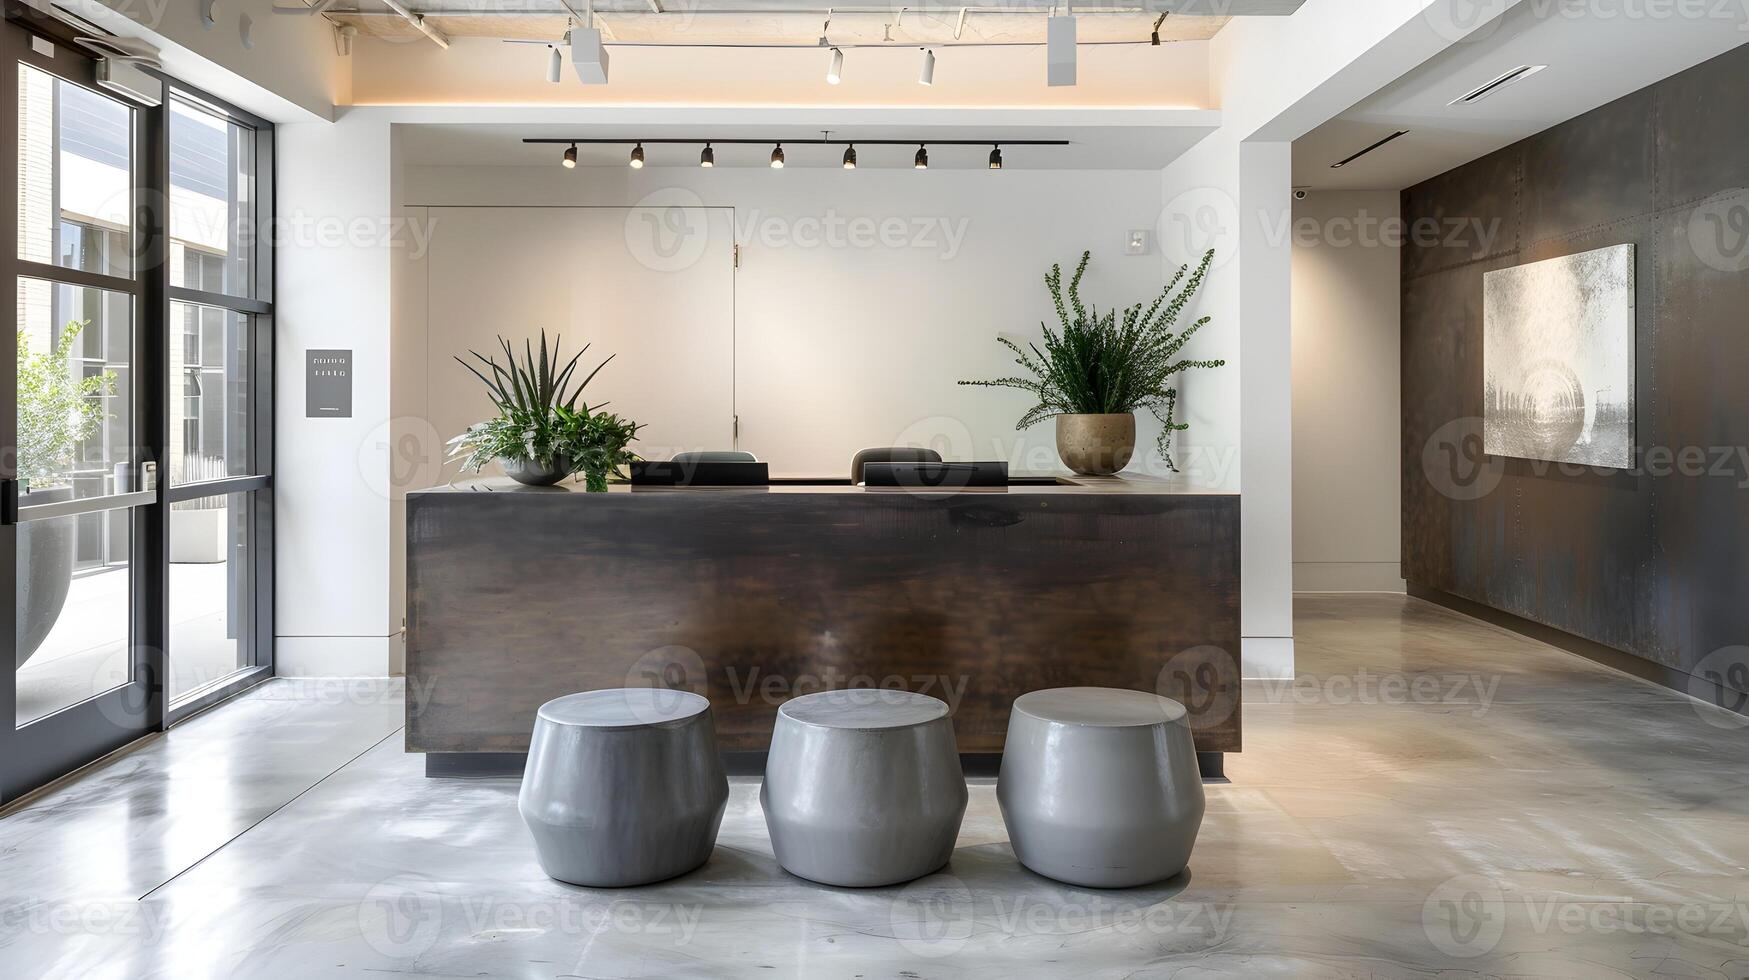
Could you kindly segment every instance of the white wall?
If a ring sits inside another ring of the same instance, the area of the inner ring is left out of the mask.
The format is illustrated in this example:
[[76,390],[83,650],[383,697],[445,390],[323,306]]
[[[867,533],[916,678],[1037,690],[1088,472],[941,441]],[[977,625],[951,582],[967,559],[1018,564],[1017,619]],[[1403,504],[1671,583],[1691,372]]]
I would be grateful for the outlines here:
[[[432,207],[434,241],[444,236],[442,205],[672,205],[732,207],[742,260],[734,283],[736,406],[741,428],[740,443],[786,475],[841,476],[856,448],[921,441],[963,458],[1000,458],[1023,470],[1060,470],[1050,423],[1017,434],[1012,424],[1032,404],[1024,393],[956,386],[956,380],[1011,374],[1012,357],[994,341],[998,333],[1031,340],[1054,314],[1041,278],[1053,261],[1071,267],[1084,248],[1095,253],[1082,289],[1084,298],[1103,307],[1151,300],[1164,284],[1159,255],[1126,256],[1122,247],[1129,229],[1151,229],[1160,207],[1160,176],[1151,172],[948,171],[800,169],[597,168],[569,171],[553,168],[409,167],[404,204]],[[1236,446],[1236,381],[1225,367],[1192,384],[1184,414],[1195,426],[1180,438],[1185,445]],[[1238,338],[1233,323],[1216,323],[1191,343],[1187,356],[1235,357]],[[652,257],[675,243],[645,238],[662,223],[627,223],[621,249]],[[1218,485],[1237,476],[1219,465],[1235,455],[1228,450],[1209,453],[1198,482]],[[1166,472],[1150,453],[1139,453],[1132,469]],[[700,240],[685,247],[727,250],[732,243]],[[1150,448],[1158,425],[1143,418],[1143,437]],[[443,362],[443,352],[431,351],[430,364]],[[635,417],[637,406],[615,401]]]
[[[390,221],[391,155],[389,126],[343,119],[339,122],[280,126],[278,202],[281,248],[276,287],[276,664],[280,675],[382,676],[391,671],[401,614],[391,605],[389,447],[391,286],[394,228]],[[353,413],[351,418],[305,418],[305,352],[315,347],[353,350]]]
[[1404,591],[1400,568],[1400,253],[1391,230],[1400,211],[1397,191],[1314,192],[1294,205],[1292,314],[1293,326],[1293,584],[1295,591]]

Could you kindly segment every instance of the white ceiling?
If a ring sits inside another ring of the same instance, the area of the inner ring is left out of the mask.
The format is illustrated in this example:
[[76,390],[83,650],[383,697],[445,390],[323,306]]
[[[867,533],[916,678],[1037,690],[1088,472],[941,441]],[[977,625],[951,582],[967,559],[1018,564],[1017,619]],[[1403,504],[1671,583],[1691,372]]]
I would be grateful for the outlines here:
[[[1295,186],[1317,189],[1401,189],[1432,177],[1691,67],[1749,40],[1739,19],[1634,16],[1625,11],[1668,10],[1664,5],[1623,5],[1621,15],[1609,18],[1567,16],[1565,6],[1525,1],[1506,14],[1485,36],[1454,46],[1295,142],[1292,168]],[[1464,107],[1447,103],[1520,65],[1549,65],[1545,70]],[[1399,129],[1409,133],[1338,170],[1329,166]]]
[[[1069,146],[1003,146],[1004,169],[1065,170],[1160,169],[1214,129],[1216,112],[1180,111],[1190,125],[1160,125],[1157,112],[1137,117],[1137,125],[997,126],[961,125],[845,125],[831,130],[831,139],[849,139],[1068,140]],[[405,125],[398,135],[405,161],[414,166],[558,166],[564,145],[522,143],[523,138],[820,139],[821,129],[795,125],[700,124],[658,124],[637,127],[569,124],[461,124]],[[986,169],[989,146],[930,146],[930,169]],[[859,168],[911,168],[916,146],[858,146]],[[840,167],[843,146],[785,145],[786,167]],[[767,167],[771,144],[713,146],[717,167]],[[701,146],[650,144],[646,146],[646,166],[697,166]],[[626,167],[631,145],[621,145],[583,145],[578,148],[580,167]]]

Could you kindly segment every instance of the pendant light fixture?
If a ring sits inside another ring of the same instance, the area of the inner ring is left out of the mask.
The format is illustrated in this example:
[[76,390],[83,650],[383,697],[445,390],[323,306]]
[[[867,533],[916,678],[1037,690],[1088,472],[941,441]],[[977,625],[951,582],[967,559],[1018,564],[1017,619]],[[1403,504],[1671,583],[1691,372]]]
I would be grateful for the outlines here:
[[573,169],[577,166],[578,156],[578,152],[576,144],[571,144],[564,152],[562,159],[562,166],[568,169]]
[[629,166],[634,169],[640,169],[644,166],[645,160],[645,153],[640,141],[634,147],[631,153],[629,161]]
[[774,145],[770,160],[770,167],[774,169],[782,169],[785,164],[784,152],[780,141]]
[[826,75],[826,80],[829,84],[836,85],[841,83],[844,58],[842,50],[837,47],[832,47],[829,68]]
[[699,165],[704,168],[710,168],[714,167],[714,152],[711,144],[707,143],[701,152]]
[[1001,150],[999,145],[994,145],[988,159],[988,168],[992,170],[1000,170],[1003,166],[1003,160]]
[[857,168],[857,156],[854,144],[850,144],[844,152],[842,160],[842,165],[843,169],[849,170]]
[[920,170],[924,170],[928,169],[928,155],[926,145],[920,144],[918,149],[914,157],[914,169]]

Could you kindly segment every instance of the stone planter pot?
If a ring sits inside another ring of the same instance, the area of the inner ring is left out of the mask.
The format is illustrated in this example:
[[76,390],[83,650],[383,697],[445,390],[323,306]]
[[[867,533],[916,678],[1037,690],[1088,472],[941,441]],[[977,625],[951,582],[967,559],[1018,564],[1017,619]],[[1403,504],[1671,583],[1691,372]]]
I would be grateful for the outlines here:
[[1056,442],[1059,455],[1063,463],[1076,474],[1091,476],[1107,476],[1121,471],[1132,458],[1137,433],[1134,413],[1108,414],[1065,414],[1056,417]]
[[520,483],[531,486],[550,486],[556,484],[568,474],[571,468],[571,460],[563,456],[556,456],[549,467],[536,461],[523,459],[500,459],[499,461],[506,475]]
[[[18,613],[17,641],[15,670],[22,667],[37,650],[56,624],[68,595],[75,558],[77,521],[71,518],[20,523],[16,530],[16,573]],[[21,506],[63,502],[73,498],[71,487],[35,491],[21,497]]]

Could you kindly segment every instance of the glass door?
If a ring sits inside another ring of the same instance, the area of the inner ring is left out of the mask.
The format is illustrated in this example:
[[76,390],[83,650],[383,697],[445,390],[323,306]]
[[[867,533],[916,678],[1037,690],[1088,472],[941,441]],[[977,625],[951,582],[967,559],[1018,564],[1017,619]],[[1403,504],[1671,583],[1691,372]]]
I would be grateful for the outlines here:
[[163,264],[162,207],[139,192],[168,165],[160,117],[99,91],[92,63],[75,51],[6,26],[0,42],[0,132],[17,135],[0,173],[0,271],[0,319],[16,326],[3,347],[12,367],[0,388],[0,575],[10,576],[9,600],[0,599],[0,630],[13,639],[15,665],[0,690],[12,713],[11,724],[0,724],[0,801],[45,782],[161,726],[163,720],[165,504],[159,470],[164,442],[164,360],[152,336],[166,297],[153,272]]

